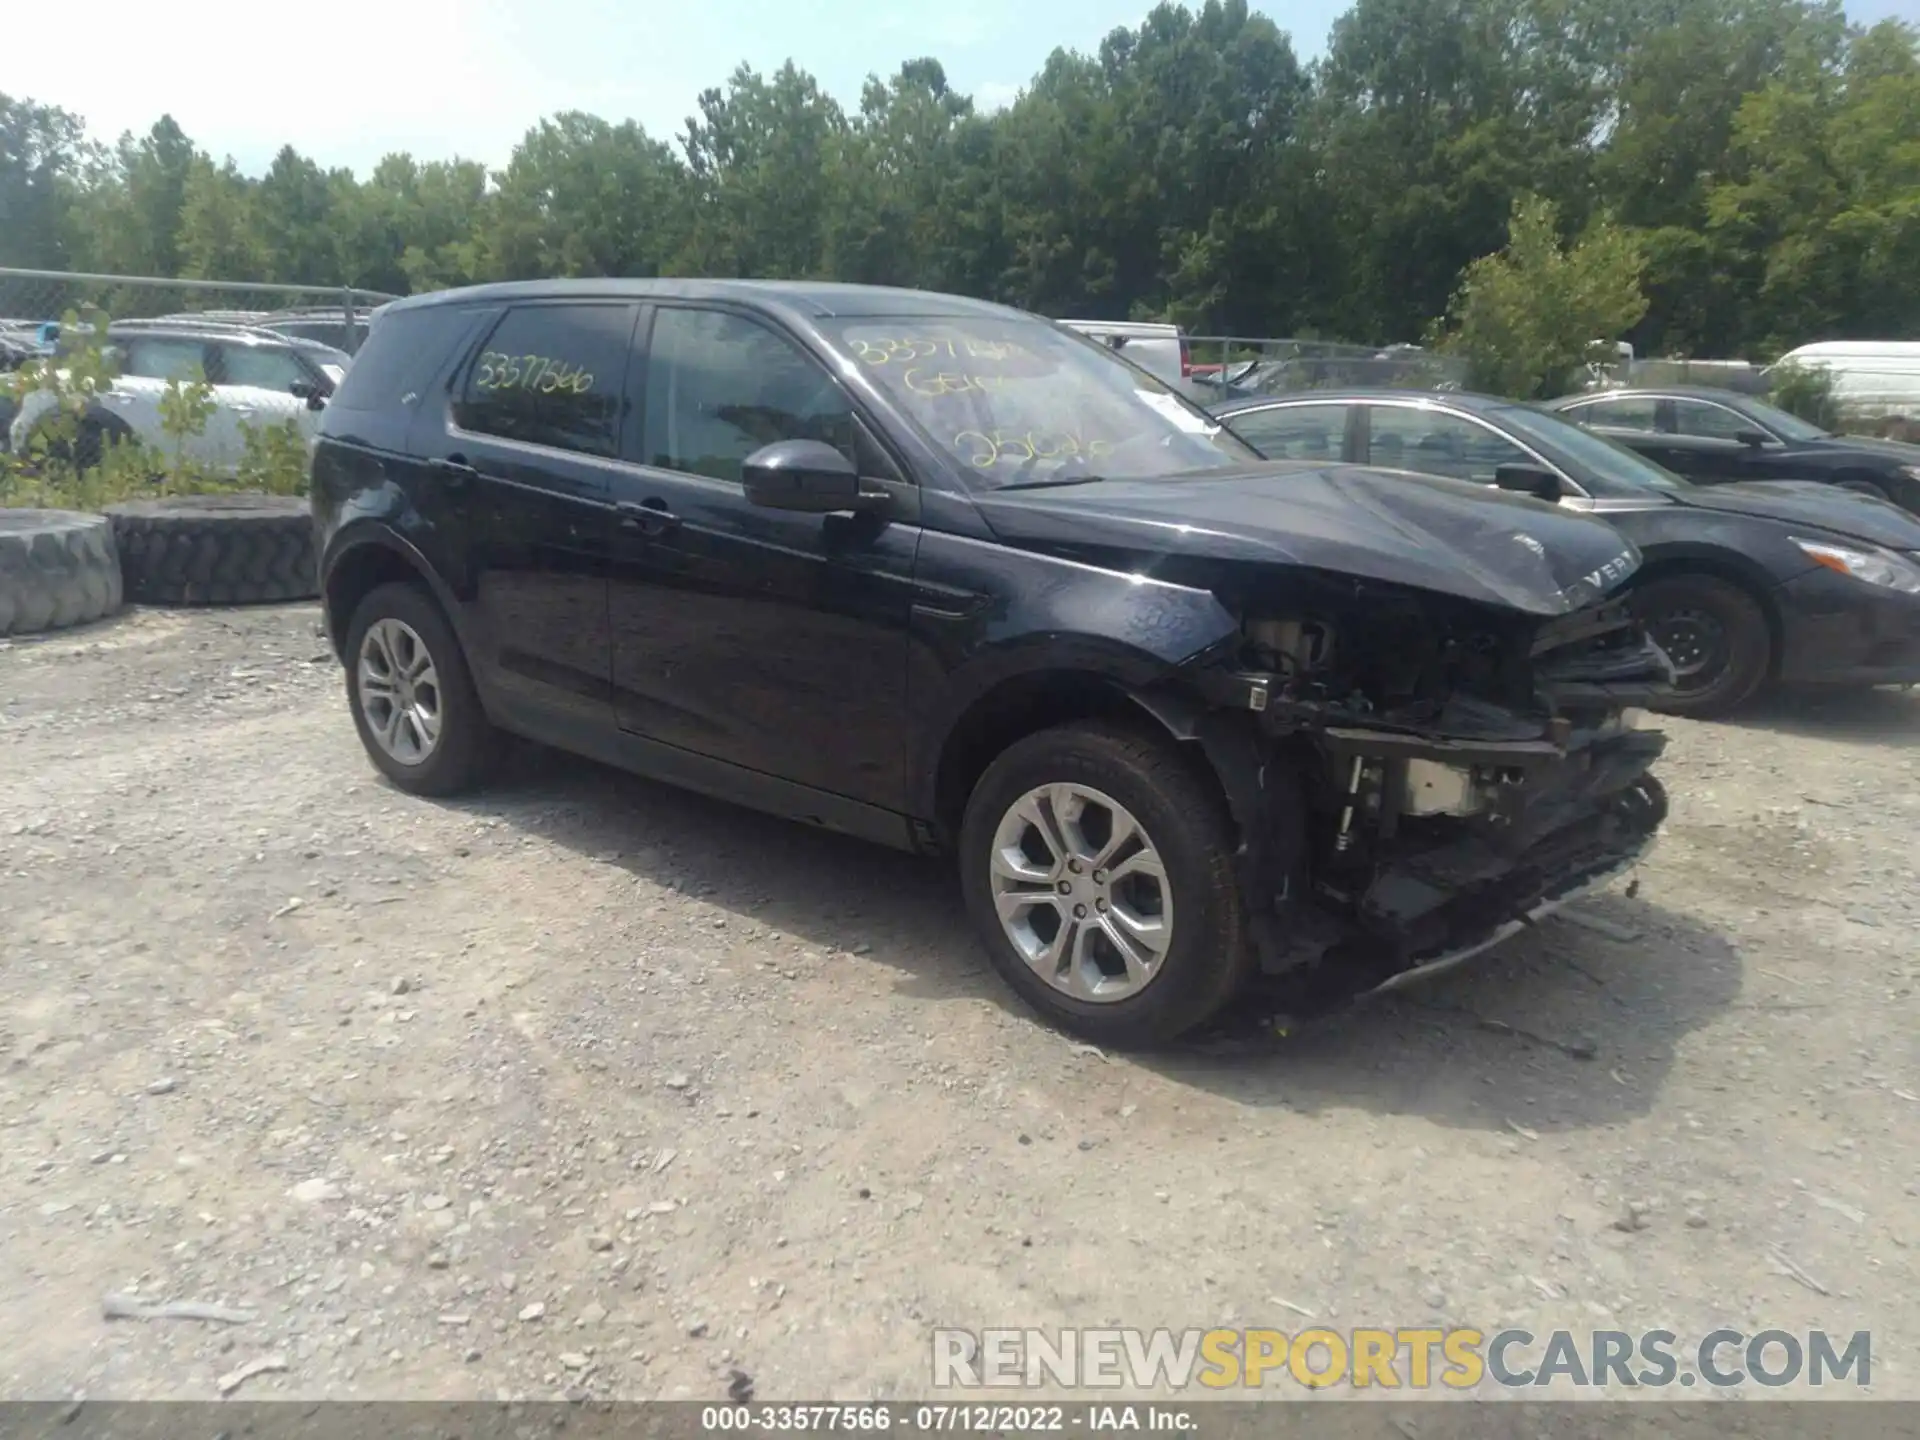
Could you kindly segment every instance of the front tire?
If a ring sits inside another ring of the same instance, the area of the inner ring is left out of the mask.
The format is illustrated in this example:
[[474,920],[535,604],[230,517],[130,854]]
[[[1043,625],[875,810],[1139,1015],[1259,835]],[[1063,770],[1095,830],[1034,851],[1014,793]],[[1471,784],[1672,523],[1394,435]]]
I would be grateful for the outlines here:
[[1234,871],[1235,837],[1221,797],[1202,772],[1168,740],[1110,723],[1074,723],[1039,732],[1014,743],[989,766],[969,797],[959,839],[961,877],[969,915],[996,968],[1013,989],[1052,1023],[1100,1044],[1121,1047],[1163,1044],[1214,1017],[1245,981],[1251,964],[1242,898]]
[[1676,695],[1658,708],[1669,714],[1702,718],[1727,714],[1749,700],[1763,685],[1771,667],[1773,643],[1770,626],[1760,604],[1749,592],[1730,582],[1710,575],[1679,575],[1657,579],[1629,593],[1632,611],[1676,666]]
[[485,714],[460,643],[435,600],[417,583],[389,583],[374,588],[358,605],[349,624],[345,649],[349,705],[362,743],[376,767],[401,789],[416,795],[451,796],[471,789],[486,777],[498,753],[499,737]]

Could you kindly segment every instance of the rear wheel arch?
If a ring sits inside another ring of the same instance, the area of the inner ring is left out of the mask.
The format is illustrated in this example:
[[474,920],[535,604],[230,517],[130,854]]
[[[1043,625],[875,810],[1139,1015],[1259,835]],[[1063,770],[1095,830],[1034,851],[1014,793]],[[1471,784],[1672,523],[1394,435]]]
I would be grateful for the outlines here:
[[337,655],[344,657],[345,633],[360,602],[379,585],[390,583],[412,583],[425,587],[464,646],[458,610],[431,568],[411,547],[380,529],[368,534],[337,542],[323,566],[322,599],[327,635]]

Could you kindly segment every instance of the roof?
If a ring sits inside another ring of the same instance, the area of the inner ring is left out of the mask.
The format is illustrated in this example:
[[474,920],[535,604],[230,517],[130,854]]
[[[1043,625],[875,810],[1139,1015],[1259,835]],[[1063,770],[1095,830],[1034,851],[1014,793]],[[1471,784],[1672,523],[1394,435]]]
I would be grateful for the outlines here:
[[504,282],[429,293],[394,301],[381,308],[388,313],[446,303],[501,302],[578,298],[722,300],[783,307],[815,318],[873,316],[1025,317],[1025,312],[965,297],[920,290],[829,282],[737,279],[649,279],[612,277]]
[[1644,385],[1609,386],[1602,390],[1579,392],[1544,402],[1549,408],[1560,408],[1576,402],[1618,397],[1634,398],[1647,396],[1701,399],[1735,404],[1760,398],[1727,388],[1683,384],[1650,384]]
[[1354,387],[1304,390],[1235,398],[1207,407],[1213,414],[1223,416],[1281,403],[1308,403],[1341,404],[1387,401],[1424,401],[1470,412],[1478,412],[1515,406],[1525,402],[1473,392],[1420,390],[1385,387]]
[[291,336],[256,325],[224,320],[129,320],[110,322],[107,333],[109,338],[125,338],[132,335],[184,335],[293,349],[309,353],[340,354],[337,348],[305,337]]

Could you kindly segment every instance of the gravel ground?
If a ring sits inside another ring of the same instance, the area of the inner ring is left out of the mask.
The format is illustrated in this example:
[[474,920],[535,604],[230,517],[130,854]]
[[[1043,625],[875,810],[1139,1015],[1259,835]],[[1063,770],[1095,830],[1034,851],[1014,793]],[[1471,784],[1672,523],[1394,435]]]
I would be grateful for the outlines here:
[[[1770,707],[1741,725],[1671,724],[1672,824],[1636,891],[1591,899],[1461,971],[1284,1042],[1231,1034],[1150,1059],[1109,1057],[1036,1024],[983,966],[946,871],[543,753],[523,755],[491,794],[455,805],[404,798],[363,761],[310,606],[240,611],[150,612],[0,651],[0,1396],[202,1398],[256,1359],[285,1363],[237,1383],[237,1397],[703,1397],[848,1398],[925,1396],[932,1325],[1394,1325],[1834,1330],[1872,1329],[1875,1394],[1920,1398],[1911,1347],[1920,1310],[1920,1050],[1914,1026],[1918,699],[1894,692]],[[107,1293],[248,1307],[248,1324],[102,1318]]]

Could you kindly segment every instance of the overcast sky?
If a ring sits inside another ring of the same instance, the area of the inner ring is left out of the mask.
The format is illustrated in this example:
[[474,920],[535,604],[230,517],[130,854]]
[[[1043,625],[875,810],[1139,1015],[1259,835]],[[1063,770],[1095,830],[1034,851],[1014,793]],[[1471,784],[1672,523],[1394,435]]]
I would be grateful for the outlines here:
[[[199,145],[255,174],[288,141],[326,167],[348,166],[363,174],[387,152],[504,163],[517,139],[540,117],[567,108],[639,122],[662,139],[677,135],[702,88],[720,84],[739,61],[770,71],[790,57],[849,107],[868,73],[890,74],[904,59],[931,53],[945,64],[951,83],[986,107],[1007,103],[1057,45],[1089,50],[1114,27],[1139,23],[1149,0],[919,0],[861,4],[853,0],[625,0],[328,0],[312,5],[280,0],[79,0],[78,5],[10,0],[0,34],[0,91],[58,105],[82,116],[99,139],[142,130],[169,111]],[[1256,5],[1290,33],[1303,60],[1317,56],[1346,0],[1263,1]],[[1890,16],[1920,20],[1920,0],[1852,0],[1848,13],[1863,23]],[[96,43],[78,47],[76,26]]]

